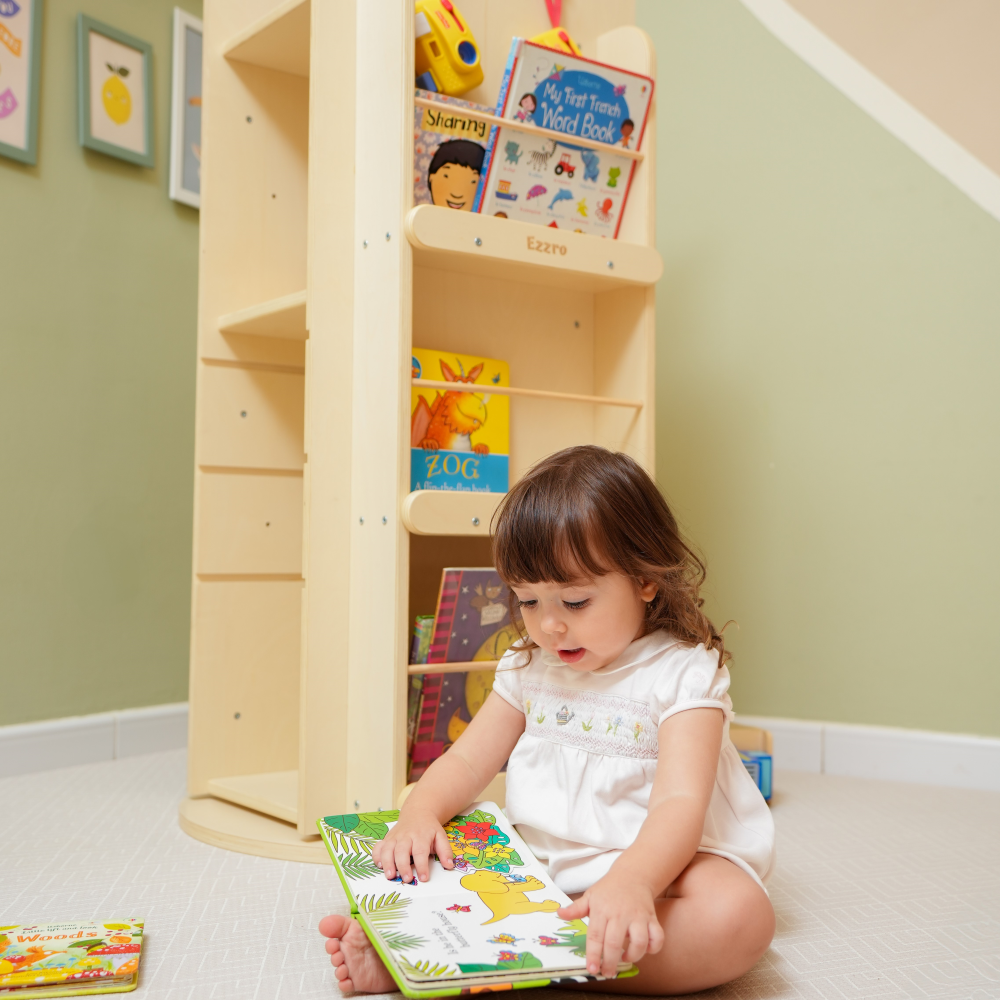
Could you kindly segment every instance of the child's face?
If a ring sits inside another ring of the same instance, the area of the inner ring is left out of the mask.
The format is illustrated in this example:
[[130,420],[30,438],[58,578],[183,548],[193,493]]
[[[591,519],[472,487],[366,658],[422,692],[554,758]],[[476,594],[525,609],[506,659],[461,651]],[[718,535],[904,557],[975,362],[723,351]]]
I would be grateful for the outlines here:
[[580,672],[594,671],[613,662],[642,631],[647,601],[654,599],[657,589],[655,584],[646,584],[638,590],[630,579],[617,571],[593,579],[578,579],[569,584],[549,583],[518,584],[511,587],[519,601],[525,627],[531,639],[546,651],[558,654],[563,662]]
[[445,164],[428,178],[433,204],[459,210],[471,211],[479,179],[479,172],[470,167],[456,164]]

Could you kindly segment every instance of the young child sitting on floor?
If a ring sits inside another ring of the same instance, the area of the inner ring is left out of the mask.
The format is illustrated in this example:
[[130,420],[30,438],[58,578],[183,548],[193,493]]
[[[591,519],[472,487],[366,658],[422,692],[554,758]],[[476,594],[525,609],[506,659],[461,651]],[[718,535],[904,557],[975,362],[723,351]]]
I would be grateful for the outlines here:
[[[430,853],[450,869],[452,855],[441,824],[476,799],[509,756],[505,812],[557,885],[576,900],[558,913],[567,919],[588,917],[587,972],[612,977],[620,960],[638,963],[638,977],[593,983],[598,991],[661,995],[693,992],[727,982],[751,969],[771,942],[776,921],[764,885],[774,865],[774,829],[769,810],[727,735],[732,709],[723,637],[701,610],[704,567],[681,538],[675,519],[649,475],[630,457],[588,445],[562,451],[538,464],[508,493],[495,519],[494,556],[498,573],[512,590],[512,617],[526,636],[500,660],[492,693],[460,738],[421,778],[374,857],[388,878],[427,880]],[[330,915],[320,923],[341,990],[392,991],[395,985],[356,920]]]

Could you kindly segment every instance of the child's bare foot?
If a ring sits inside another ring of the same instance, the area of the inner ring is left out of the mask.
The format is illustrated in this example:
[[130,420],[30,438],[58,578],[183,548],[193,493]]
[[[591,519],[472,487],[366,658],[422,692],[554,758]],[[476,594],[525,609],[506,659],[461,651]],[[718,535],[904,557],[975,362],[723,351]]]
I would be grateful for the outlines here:
[[375,993],[395,991],[397,986],[357,921],[349,917],[331,914],[320,921],[319,930],[327,939],[325,946],[335,970],[339,988],[343,992],[357,991]]

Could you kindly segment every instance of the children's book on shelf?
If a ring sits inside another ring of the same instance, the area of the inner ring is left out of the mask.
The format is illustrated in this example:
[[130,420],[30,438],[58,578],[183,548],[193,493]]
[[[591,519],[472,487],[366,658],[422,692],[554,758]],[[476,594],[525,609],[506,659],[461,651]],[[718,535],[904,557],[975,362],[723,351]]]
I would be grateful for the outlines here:
[[[496,111],[497,117],[542,127],[566,135],[565,139],[530,134],[511,127],[492,127],[488,139],[486,161],[474,211],[572,231],[614,238],[618,232],[637,161],[615,153],[615,148],[640,149],[655,84],[651,78],[515,37],[503,77]],[[608,150],[586,148],[572,142],[577,137],[605,144]]]
[[411,489],[477,492],[506,492],[508,488],[509,436],[509,397],[490,392],[491,386],[509,386],[509,366],[505,361],[424,348],[412,348],[412,378],[454,383],[454,388],[413,388],[411,407]]
[[416,89],[416,97],[434,100],[435,107],[415,106],[414,145],[414,205],[429,204],[457,210],[472,211],[484,161],[490,125],[462,113],[463,109],[493,114],[492,108],[443,94]]
[[494,675],[493,665],[519,636],[510,621],[508,590],[492,567],[461,568],[449,567],[443,570],[433,631],[426,663],[431,671],[434,664],[488,661],[488,669],[463,672],[426,673],[419,679],[420,691],[414,735],[410,745],[409,781],[416,781],[432,762],[443,754],[467,727],[492,690]]
[[142,946],[143,921],[130,918],[105,922],[84,921],[0,926],[0,994],[19,998],[75,996],[132,991],[138,984],[138,969]]
[[[388,881],[373,860],[373,848],[398,821],[398,810],[331,816],[316,821],[356,917],[403,994],[409,998],[463,995],[601,978],[585,974],[586,921],[561,919],[554,911],[569,904],[569,898],[556,887],[495,803],[477,802],[447,823],[445,830],[455,858],[455,869],[448,870],[432,855],[428,882]],[[620,963],[618,976],[636,974],[633,965]]]

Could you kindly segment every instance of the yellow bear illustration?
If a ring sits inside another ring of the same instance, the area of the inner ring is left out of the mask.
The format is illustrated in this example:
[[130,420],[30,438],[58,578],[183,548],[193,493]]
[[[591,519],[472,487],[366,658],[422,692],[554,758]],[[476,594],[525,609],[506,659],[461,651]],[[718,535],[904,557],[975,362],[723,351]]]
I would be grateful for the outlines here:
[[493,917],[483,923],[492,923],[513,915],[537,912],[552,912],[560,908],[561,904],[553,899],[536,902],[528,900],[525,895],[525,891],[533,891],[546,888],[543,882],[529,875],[523,882],[508,881],[501,873],[489,870],[481,870],[465,875],[461,880],[461,886],[478,894],[480,899],[493,913]]

